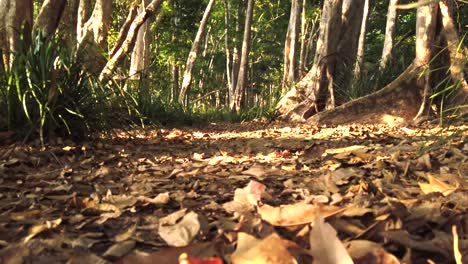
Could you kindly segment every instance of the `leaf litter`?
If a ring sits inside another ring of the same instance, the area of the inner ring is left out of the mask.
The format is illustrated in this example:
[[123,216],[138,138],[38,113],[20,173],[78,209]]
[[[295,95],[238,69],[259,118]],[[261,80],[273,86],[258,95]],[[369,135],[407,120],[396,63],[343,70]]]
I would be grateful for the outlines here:
[[239,124],[212,124],[203,128],[161,129],[117,133],[114,138],[77,143],[61,139],[53,140],[44,148],[34,143],[28,145],[6,142],[0,149],[0,263],[180,263],[191,264],[248,263],[455,263],[459,264],[468,262],[468,146],[466,125],[443,130],[434,127],[412,128],[371,125],[355,125],[328,127],[301,125],[294,127],[287,124],[254,122]]

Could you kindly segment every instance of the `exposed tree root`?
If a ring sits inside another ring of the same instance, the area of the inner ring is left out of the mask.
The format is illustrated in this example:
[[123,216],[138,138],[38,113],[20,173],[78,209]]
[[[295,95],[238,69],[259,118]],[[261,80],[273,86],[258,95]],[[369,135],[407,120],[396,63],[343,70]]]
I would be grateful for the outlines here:
[[411,121],[418,112],[420,105],[422,101],[422,97],[416,83],[418,76],[419,68],[413,63],[397,78],[392,82],[382,89],[376,92],[349,102],[330,110],[318,113],[307,119],[306,122],[312,124],[327,124],[331,125],[335,124],[364,123],[380,123],[398,125],[404,124]]

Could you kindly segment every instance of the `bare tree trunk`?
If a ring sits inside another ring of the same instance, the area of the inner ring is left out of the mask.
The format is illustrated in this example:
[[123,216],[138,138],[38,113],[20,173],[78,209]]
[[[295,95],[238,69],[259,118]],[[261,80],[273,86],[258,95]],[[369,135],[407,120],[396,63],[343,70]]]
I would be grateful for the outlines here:
[[19,52],[21,38],[20,33],[23,32],[26,38],[30,33],[30,30],[33,24],[33,0],[0,0],[0,48],[3,57],[2,59],[5,66],[9,67],[13,60],[14,53]]
[[[92,32],[94,41],[98,46],[100,48],[105,51],[107,50],[107,37],[109,29],[112,12],[112,0],[97,0],[90,18],[89,18],[84,27],[86,31]],[[86,32],[84,35],[86,36]]]
[[307,0],[302,0],[301,24],[300,47],[300,54],[298,70],[298,77],[301,78],[305,75],[306,71],[307,49],[307,25],[306,12]]
[[296,48],[297,44],[300,18],[301,18],[301,12],[302,8],[300,0],[292,0],[291,7],[289,22],[285,41],[284,50],[284,57],[283,78],[282,93],[286,93],[292,84],[296,81],[297,75],[296,64],[297,66],[296,55]]
[[236,90],[239,72],[240,62],[240,51],[242,43],[239,42],[240,38],[241,30],[241,24],[242,16],[241,14],[245,13],[245,9],[243,3],[243,1],[239,1],[237,11],[236,20],[235,31],[233,39],[233,47],[232,70],[232,80],[230,88],[232,94],[229,105],[231,110],[235,109],[234,108]]
[[386,68],[391,57],[392,52],[394,44],[394,39],[396,30],[397,12],[397,8],[398,0],[390,0],[387,15],[386,29],[385,36],[384,45],[380,62],[380,70],[382,71]]
[[[441,11],[443,28],[447,42],[448,50],[450,54],[450,71],[453,82],[458,86],[458,90],[455,98],[452,103],[456,106],[462,106],[467,104],[468,96],[468,86],[466,78],[464,72],[466,62],[466,58],[467,54],[464,54],[464,49],[459,49],[460,41],[453,20],[451,12],[451,5],[452,1],[445,0],[438,3]],[[465,108],[461,108],[462,112],[466,113],[468,110],[465,106]]]
[[59,24],[62,14],[67,3],[67,0],[45,0],[43,4],[34,24],[33,29],[34,32],[41,30],[46,37],[50,36],[54,34]]
[[229,0],[224,0],[224,16],[225,28],[226,26],[224,41],[226,61],[226,73],[227,85],[228,105],[231,100],[232,100],[234,93],[234,89],[232,89],[232,79],[233,79],[231,66],[232,66],[231,56],[230,51],[230,41],[231,37],[230,24],[231,19],[230,18],[229,12],[230,8],[229,4]]
[[64,10],[62,17],[60,21],[58,30],[64,42],[67,47],[72,48],[76,44],[77,34],[77,24],[78,12],[80,0],[69,0]]
[[79,3],[77,17],[77,26],[76,30],[77,34],[77,39],[80,43],[84,37],[86,29],[85,26],[92,12],[91,0],[80,0]]
[[369,0],[365,0],[363,15],[360,34],[359,39],[356,62],[354,71],[354,75],[358,78],[361,74],[363,69],[364,64],[365,50],[366,29],[369,16]]
[[201,40],[205,33],[211,13],[213,7],[215,3],[215,0],[210,0],[206,8],[198,30],[191,49],[188,57],[183,77],[182,85],[179,97],[179,103],[186,106],[187,95],[189,91],[192,81],[192,74],[193,68],[197,59],[199,49]]
[[[431,69],[430,65],[435,37],[436,26],[438,7],[437,3],[429,3],[418,7],[417,11],[416,30],[416,49],[415,62],[416,66],[421,68],[423,75],[418,78],[417,85],[422,92],[422,96],[423,100],[418,113],[414,118],[415,121],[427,115],[430,109],[428,101],[431,89],[430,84]],[[426,0],[419,0],[419,3],[423,3]]]
[[348,98],[338,98],[333,102],[335,91],[333,90],[342,91],[337,94],[344,94],[350,87],[353,75],[355,63],[356,61],[362,22],[365,3],[365,0],[344,0],[343,4],[342,25],[341,34],[339,40],[338,48],[339,60],[337,60],[334,72],[334,83],[329,86],[329,96],[326,109],[334,108],[337,104],[341,104]]
[[[138,31],[137,37],[134,48],[132,53],[130,66],[129,73],[131,79],[139,80],[146,77],[148,71],[150,56],[150,42],[151,38],[150,29],[148,21],[145,21]],[[146,5],[151,1],[147,0],[142,0],[139,12],[144,12]]]
[[145,21],[149,17],[154,14],[159,12],[163,0],[152,0],[150,4],[147,5],[144,12],[140,13],[134,20],[131,25],[124,41],[120,48],[119,48],[106,64],[99,75],[99,80],[104,81],[110,79],[112,73],[120,62],[121,62],[125,54],[132,50],[136,40],[138,30]]
[[249,65],[249,59],[251,40],[251,30],[253,15],[254,4],[254,0],[248,0],[248,4],[246,12],[246,18],[244,28],[244,32],[240,65],[235,94],[234,103],[234,108],[231,110],[235,110],[238,114],[240,112],[242,104],[245,99],[245,93],[247,84]]

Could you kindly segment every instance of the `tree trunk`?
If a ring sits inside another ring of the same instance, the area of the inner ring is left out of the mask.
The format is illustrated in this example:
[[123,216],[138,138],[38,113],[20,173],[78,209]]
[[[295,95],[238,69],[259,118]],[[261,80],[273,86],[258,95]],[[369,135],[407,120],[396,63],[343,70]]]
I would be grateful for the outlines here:
[[211,13],[213,7],[215,3],[215,0],[210,0],[206,8],[198,30],[196,35],[186,63],[185,71],[184,71],[182,84],[180,93],[179,98],[179,103],[186,106],[187,95],[189,91],[192,81],[192,74],[193,68],[197,59],[198,51],[200,47],[201,41],[206,31],[208,23]]
[[[466,59],[467,54],[464,53],[465,49],[459,49],[460,41],[453,21],[450,2],[446,0],[439,2],[439,5],[442,17],[443,28],[447,42],[448,50],[450,54],[450,73],[453,81],[458,88],[456,96],[452,101],[452,105],[457,106],[462,106],[467,104],[468,96],[468,86],[466,78],[464,74],[465,65],[467,60]],[[464,107],[460,108],[462,113],[467,113],[468,108]]]
[[92,0],[80,0],[79,3],[77,17],[77,26],[76,30],[77,34],[77,38],[78,42],[82,42],[81,41],[84,37],[86,29],[85,26],[92,12],[91,1]]
[[296,81],[297,75],[297,71],[296,67],[297,63],[296,58],[296,48],[297,44],[299,27],[300,23],[301,13],[302,8],[300,0],[292,0],[291,7],[289,22],[287,31],[286,36],[284,48],[284,56],[283,79],[282,92],[286,93],[292,84]]
[[[138,31],[137,37],[134,48],[132,53],[130,67],[129,71],[130,79],[139,80],[147,77],[148,70],[150,57],[150,44],[151,38],[150,29],[148,21],[145,21]],[[146,5],[151,1],[147,0],[142,0],[139,12],[144,12]]]
[[86,23],[85,28],[93,33],[94,41],[103,51],[107,51],[107,39],[110,23],[112,12],[112,0],[97,0],[90,18]]
[[59,24],[62,14],[67,3],[67,0],[45,0],[43,4],[34,24],[33,29],[34,35],[39,29],[43,34],[44,36],[48,37],[54,34]]
[[58,30],[63,40],[65,45],[71,49],[73,48],[76,43],[77,35],[77,22],[78,12],[80,1],[78,0],[69,0],[64,10],[62,17],[60,21]]
[[240,42],[241,26],[242,15],[246,12],[243,3],[243,1],[239,1],[238,4],[236,19],[235,31],[232,43],[233,43],[232,69],[232,81],[230,86],[231,94],[229,105],[231,110],[233,111],[236,98],[236,90],[239,73],[240,63],[240,51],[242,43]]
[[392,52],[394,43],[394,39],[396,30],[397,14],[397,8],[398,0],[390,0],[387,15],[386,29],[385,36],[384,45],[380,62],[380,70],[382,71],[386,68],[391,57]]
[[[438,7],[437,3],[429,3],[418,7],[417,11],[416,28],[416,47],[415,64],[422,69],[422,75],[418,78],[417,85],[418,89],[422,92],[422,103],[418,112],[414,119],[415,121],[428,115],[430,109],[428,100],[431,92],[431,67],[430,63],[433,56],[433,51],[434,47],[436,26]],[[419,3],[423,3],[424,0],[419,0]]]
[[302,2],[301,23],[301,32],[300,39],[301,39],[299,64],[298,69],[298,77],[301,78],[305,75],[306,70],[307,50],[307,44],[308,42],[306,36],[307,38],[307,25],[306,12],[307,0],[303,0]]
[[11,66],[14,53],[20,52],[21,42],[20,44],[21,38],[20,33],[23,32],[26,38],[30,33],[30,30],[33,24],[33,0],[0,0],[0,49],[2,52],[2,56],[3,64],[7,67]]
[[365,0],[363,15],[360,33],[359,38],[358,47],[354,72],[354,77],[359,78],[360,77],[363,69],[364,64],[365,50],[366,29],[369,16],[369,0]]
[[234,95],[234,90],[232,85],[233,79],[232,72],[232,68],[231,70],[232,64],[230,50],[231,46],[230,45],[231,34],[230,27],[230,21],[231,21],[229,13],[230,9],[229,2],[229,0],[224,0],[224,16],[225,28],[226,26],[224,41],[226,61],[226,72],[227,86],[228,104],[232,99]]
[[327,99],[327,90],[332,89],[333,81],[333,76],[338,49],[338,45],[342,22],[342,10],[343,0],[326,0],[323,7],[322,16],[320,22],[320,29],[319,38],[317,42],[316,51],[312,68],[302,80],[300,81],[278,102],[277,109],[283,118],[297,121],[302,120],[321,110],[325,108],[327,103],[331,103]]
[[133,21],[131,25],[124,41],[121,46],[109,60],[106,64],[103,69],[99,75],[99,80],[104,81],[109,80],[111,77],[113,72],[122,60],[125,55],[131,50],[132,50],[135,43],[138,31],[141,26],[146,20],[149,17],[154,14],[159,12],[163,0],[152,0],[150,4],[147,5],[144,12],[140,13]]
[[245,93],[247,84],[249,65],[248,66],[251,41],[251,30],[253,15],[254,4],[254,0],[248,0],[248,4],[246,12],[246,18],[244,28],[244,32],[240,65],[235,94],[234,102],[232,110],[236,111],[238,113],[240,112],[242,104],[245,99]]

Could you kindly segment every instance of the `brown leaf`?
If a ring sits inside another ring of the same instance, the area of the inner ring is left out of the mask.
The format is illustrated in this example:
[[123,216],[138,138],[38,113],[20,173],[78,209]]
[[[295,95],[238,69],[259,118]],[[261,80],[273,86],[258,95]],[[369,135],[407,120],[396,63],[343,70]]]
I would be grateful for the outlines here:
[[301,203],[297,203],[289,205],[284,205],[277,207],[273,207],[266,204],[258,207],[258,212],[263,220],[275,226],[287,226],[303,224],[313,223],[317,216],[319,214],[326,218],[343,212],[346,208],[342,208],[334,206],[320,205],[316,205]]
[[346,250],[344,246],[337,236],[336,232],[330,224],[324,222],[324,218],[317,214],[314,222],[312,231],[310,233],[310,239],[311,253],[314,258],[314,262],[322,264],[352,264],[353,261]]
[[230,259],[233,264],[255,263],[262,264],[297,264],[297,262],[288,250],[287,245],[275,232],[264,239],[258,239],[246,233],[240,232],[238,234],[238,238],[236,251],[232,254]]

